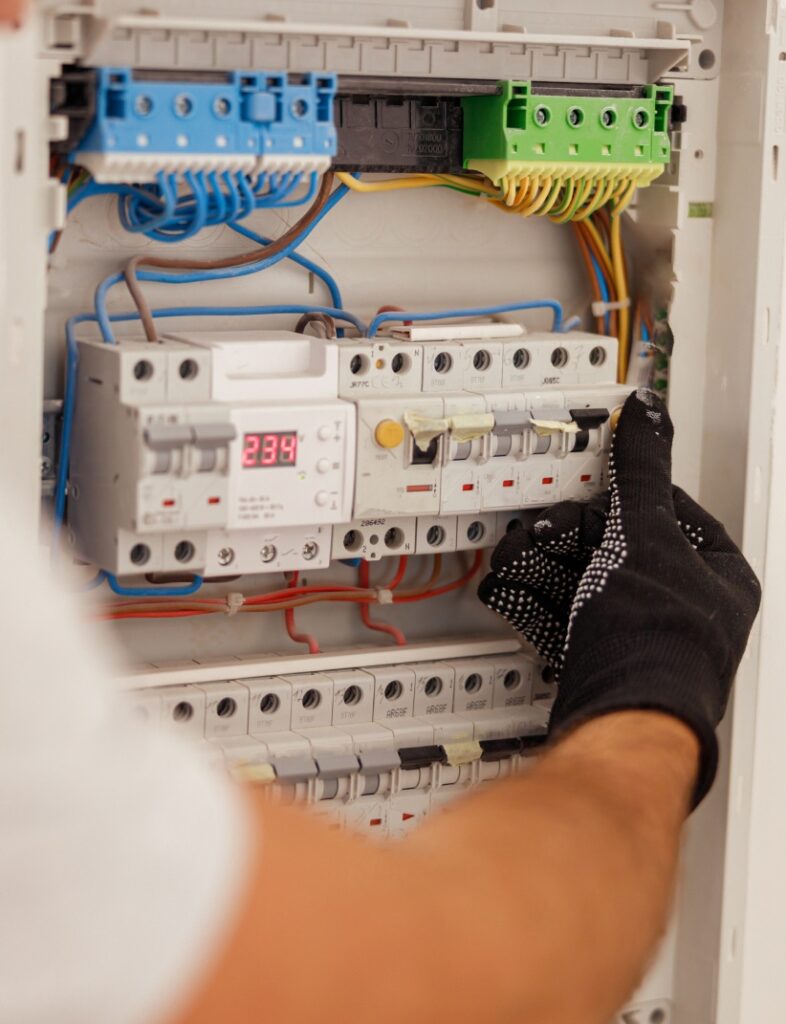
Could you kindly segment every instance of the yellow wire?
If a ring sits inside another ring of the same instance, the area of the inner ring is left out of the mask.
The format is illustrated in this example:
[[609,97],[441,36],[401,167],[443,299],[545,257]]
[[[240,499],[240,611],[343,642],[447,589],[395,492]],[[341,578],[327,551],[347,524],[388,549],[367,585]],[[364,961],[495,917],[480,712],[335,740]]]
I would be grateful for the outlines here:
[[474,190],[496,198],[502,198],[502,194],[501,190],[493,185],[490,181],[466,176],[447,174],[429,176],[439,178],[443,183],[454,185],[461,188],[466,188]]
[[627,277],[622,246],[621,219],[621,210],[615,208],[612,213],[610,223],[610,243],[614,281],[617,294],[617,298],[621,305],[619,312],[619,383],[626,383],[629,363],[629,350],[630,310],[628,305],[629,297],[627,290]]
[[387,179],[381,181],[367,182],[361,181],[346,172],[336,172],[336,178],[352,190],[363,193],[369,193],[393,191],[407,189],[434,187],[441,186],[445,183],[435,175],[425,175]]
[[539,176],[536,180],[536,193],[530,201],[519,211],[522,216],[526,217],[536,215],[549,198],[552,183],[552,179],[550,175],[546,175],[542,180]]
[[592,236],[599,252],[598,253],[609,276],[613,278],[613,267],[606,247],[595,225],[590,219],[582,221],[584,226]]

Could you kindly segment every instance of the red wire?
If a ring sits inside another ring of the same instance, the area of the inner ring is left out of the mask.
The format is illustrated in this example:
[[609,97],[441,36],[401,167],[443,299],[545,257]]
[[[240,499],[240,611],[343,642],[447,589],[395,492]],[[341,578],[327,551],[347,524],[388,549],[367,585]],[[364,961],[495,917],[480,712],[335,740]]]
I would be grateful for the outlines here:
[[[384,633],[392,637],[397,645],[404,647],[407,643],[406,638],[401,630],[394,626],[372,620],[370,612],[370,604],[359,604],[361,621],[368,629]],[[408,556],[401,556],[396,574],[394,578],[386,589],[393,590],[399,585],[405,574],[408,562]],[[362,560],[359,569],[359,581],[362,589],[369,589],[370,569],[368,561]]]
[[442,586],[416,595],[397,597],[393,599],[396,604],[413,602],[441,596],[460,588],[467,584],[477,573],[481,566],[483,558],[483,551],[479,549],[475,552],[475,556],[471,568],[460,578]]
[[329,585],[331,586],[317,586],[295,587],[286,590],[268,593],[247,598],[243,603],[247,605],[257,605],[310,594],[355,592],[359,588],[351,586]]
[[[320,648],[317,640],[313,635],[305,633],[298,633],[295,621],[295,608],[285,609],[285,625],[290,639],[297,643],[307,644],[311,655],[320,653]],[[289,584],[293,589],[299,578],[299,572],[295,570],[290,577]]]

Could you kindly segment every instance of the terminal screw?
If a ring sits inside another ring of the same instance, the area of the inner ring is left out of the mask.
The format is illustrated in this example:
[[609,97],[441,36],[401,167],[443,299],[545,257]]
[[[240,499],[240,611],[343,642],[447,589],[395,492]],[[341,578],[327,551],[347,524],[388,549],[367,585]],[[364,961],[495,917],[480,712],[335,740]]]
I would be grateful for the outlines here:
[[309,541],[304,544],[302,551],[302,557],[308,561],[313,560],[317,555],[319,551],[318,545],[314,541]]
[[230,547],[222,547],[217,554],[217,560],[221,566],[228,566],[233,562],[235,555],[234,550]]
[[266,543],[260,550],[260,557],[263,563],[271,563],[276,557],[278,552],[274,544]]

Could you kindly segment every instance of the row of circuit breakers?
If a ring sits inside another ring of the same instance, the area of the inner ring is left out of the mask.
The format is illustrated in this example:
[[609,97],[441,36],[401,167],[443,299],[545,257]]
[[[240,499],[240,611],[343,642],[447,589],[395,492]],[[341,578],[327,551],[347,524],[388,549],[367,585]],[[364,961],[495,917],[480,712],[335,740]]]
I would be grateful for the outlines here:
[[314,809],[331,813],[339,823],[380,837],[405,835],[427,815],[483,783],[518,771],[543,743],[556,687],[543,663],[522,653],[386,666],[166,687],[130,695],[135,711],[156,724],[171,725],[195,741],[206,760],[250,782],[269,783],[273,798],[306,803]]
[[384,340],[327,340],[284,332],[186,333],[169,335],[157,344],[130,340],[117,345],[80,341],[68,521],[77,554],[113,574],[192,572],[214,577],[328,566],[329,561],[491,547],[514,511],[567,499],[586,499],[604,488],[614,415],[627,391],[615,383],[616,340],[587,334],[526,334],[519,325],[498,323],[405,328]]

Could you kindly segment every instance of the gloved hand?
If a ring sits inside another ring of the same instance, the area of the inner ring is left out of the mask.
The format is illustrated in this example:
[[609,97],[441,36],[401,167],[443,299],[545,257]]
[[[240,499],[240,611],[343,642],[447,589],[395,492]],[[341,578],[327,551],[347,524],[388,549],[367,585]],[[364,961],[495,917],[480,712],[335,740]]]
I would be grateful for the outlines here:
[[612,448],[608,515],[601,500],[585,505],[564,502],[540,516],[530,530],[514,531],[505,538],[492,558],[492,573],[480,584],[480,599],[509,620],[555,667],[561,684],[551,719],[552,736],[599,715],[630,709],[651,709],[673,714],[692,728],[700,741],[702,754],[695,799],[697,804],[710,788],[716,771],[718,752],[714,730],[724,713],[732,682],[760,603],[759,581],[722,526],[671,483],[672,425],[664,404],[647,390],[630,395],[622,412]]

